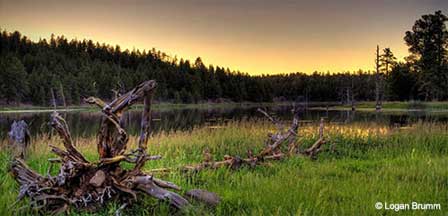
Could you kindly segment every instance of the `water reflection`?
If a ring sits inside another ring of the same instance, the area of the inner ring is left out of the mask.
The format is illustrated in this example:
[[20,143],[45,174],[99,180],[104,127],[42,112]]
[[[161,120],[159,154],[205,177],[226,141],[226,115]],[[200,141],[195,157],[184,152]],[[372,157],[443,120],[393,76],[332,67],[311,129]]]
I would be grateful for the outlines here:
[[[263,118],[261,114],[256,111],[256,108],[221,108],[217,109],[179,109],[155,111],[152,114],[152,131],[156,133],[162,131],[191,130],[195,127],[207,125],[217,125],[222,124],[230,120],[238,121]],[[405,126],[412,124],[418,121],[428,122],[448,122],[448,113],[406,112],[379,112],[324,110],[304,110],[301,115],[301,120],[305,122],[315,121],[323,117],[332,122],[343,124],[349,124],[355,122],[370,122],[374,121],[381,125],[390,127]],[[4,139],[11,125],[14,120],[24,119],[30,126],[30,130],[33,136],[39,134],[50,132],[50,127],[48,124],[50,113],[0,113],[0,139]],[[99,127],[101,116],[99,112],[68,112],[63,114],[69,125],[71,132],[74,137],[87,137],[95,135]],[[126,128],[130,134],[137,134],[139,129],[141,113],[137,110],[132,110],[126,114],[124,121]],[[278,119],[291,119],[292,115],[290,106],[269,107],[269,112],[274,114]]]

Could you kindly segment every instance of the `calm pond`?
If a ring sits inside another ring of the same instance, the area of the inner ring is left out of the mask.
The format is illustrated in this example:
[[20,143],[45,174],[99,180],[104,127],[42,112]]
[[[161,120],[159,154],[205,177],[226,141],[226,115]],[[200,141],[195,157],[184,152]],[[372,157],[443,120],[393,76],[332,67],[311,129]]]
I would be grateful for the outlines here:
[[[238,121],[264,118],[255,107],[240,107],[236,108],[190,109],[192,108],[181,109],[155,110],[152,114],[152,131],[155,133],[162,131],[190,130],[196,127],[219,125],[231,120]],[[314,122],[323,117],[327,118],[331,122],[349,124],[353,122],[370,122],[374,121],[379,124],[393,127],[398,126],[406,126],[419,121],[428,122],[448,122],[448,112],[426,112],[422,111],[390,112],[385,111],[380,113],[364,111],[318,110],[306,110],[301,113],[301,119],[305,122]],[[30,130],[33,136],[39,134],[48,132],[50,128],[48,123],[51,112],[26,112],[24,113],[0,113],[0,140],[5,139],[10,126],[14,120],[25,120],[30,126]],[[67,120],[73,137],[88,137],[96,134],[98,129],[101,116],[100,112],[93,110],[83,111],[60,112]],[[135,109],[127,112],[125,120],[125,126],[130,134],[138,134],[141,112]],[[268,108],[269,113],[273,114],[280,119],[291,119],[292,115],[291,112],[292,106],[283,105]]]

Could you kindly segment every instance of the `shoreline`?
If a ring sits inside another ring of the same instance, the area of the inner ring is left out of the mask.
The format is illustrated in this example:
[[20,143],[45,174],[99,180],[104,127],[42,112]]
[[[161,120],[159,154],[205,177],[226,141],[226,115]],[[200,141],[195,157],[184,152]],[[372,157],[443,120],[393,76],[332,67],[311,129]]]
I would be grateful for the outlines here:
[[[157,110],[170,109],[217,109],[224,108],[259,107],[282,106],[292,105],[294,102],[287,102],[273,103],[265,102],[259,103],[245,102],[240,103],[209,103],[187,104],[159,103],[153,104],[153,109]],[[0,108],[0,113],[32,113],[51,112],[55,111],[62,112],[92,111],[98,111],[98,107],[91,105],[81,105],[77,106],[68,106],[67,108],[61,107],[54,108],[52,107],[27,106],[21,107],[19,106],[3,108]],[[130,110],[141,109],[143,106],[143,104],[135,104]]]
[[[258,103],[254,102],[228,103],[208,103],[186,104],[162,103],[156,103],[152,106],[155,110],[172,109],[209,109],[232,108],[239,108],[282,106],[290,106],[296,103],[292,101],[286,101],[284,102],[262,102]],[[448,101],[438,102],[399,102],[390,101],[386,102],[383,102],[383,107],[381,111],[386,112],[444,112],[448,112]],[[99,109],[92,105],[84,105],[78,105],[65,107],[59,107],[55,108],[51,107],[35,106],[30,105],[5,107],[0,108],[0,113],[37,113],[58,111],[59,112],[72,112],[95,111]],[[308,102],[309,110],[350,111],[352,106],[338,104],[337,102]],[[360,102],[355,106],[357,111],[363,111],[368,112],[375,111],[375,102],[369,101],[364,102]],[[142,108],[143,104],[136,104],[132,109],[138,109]],[[305,103],[299,103],[303,105]]]

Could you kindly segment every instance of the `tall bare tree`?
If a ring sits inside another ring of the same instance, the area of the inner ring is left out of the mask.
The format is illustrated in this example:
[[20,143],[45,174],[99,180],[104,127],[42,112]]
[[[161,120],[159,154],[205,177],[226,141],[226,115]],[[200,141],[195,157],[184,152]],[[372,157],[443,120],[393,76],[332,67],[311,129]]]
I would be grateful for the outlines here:
[[376,110],[379,111],[382,109],[382,105],[380,93],[380,84],[381,80],[380,75],[380,58],[379,49],[379,45],[377,45],[376,52],[376,57],[375,62],[376,66],[375,85],[375,92],[376,106]]
[[64,88],[62,84],[63,83],[59,83],[60,91],[59,89],[60,94],[63,104],[64,108],[67,108],[66,100],[64,92]]

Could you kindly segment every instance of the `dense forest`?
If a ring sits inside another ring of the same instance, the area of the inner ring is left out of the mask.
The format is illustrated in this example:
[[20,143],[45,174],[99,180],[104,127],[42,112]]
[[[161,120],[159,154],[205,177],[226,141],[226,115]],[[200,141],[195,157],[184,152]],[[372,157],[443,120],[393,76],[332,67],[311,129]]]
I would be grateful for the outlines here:
[[[204,64],[199,56],[193,63],[188,60],[174,58],[154,49],[149,51],[131,50],[122,50],[118,45],[114,46],[89,40],[69,40],[63,36],[52,35],[50,39],[41,39],[35,43],[17,31],[11,32],[3,30],[0,35],[0,104],[17,104],[50,105],[55,99],[58,105],[72,105],[82,103],[82,98],[92,95],[108,100],[112,99],[117,92],[124,92],[144,80],[155,79],[159,83],[156,100],[169,102],[182,103],[241,101],[266,102],[283,100],[294,101],[302,100],[317,101],[366,101],[375,99],[375,67],[370,71],[327,73],[315,72],[311,74],[299,73],[253,76],[223,67]],[[409,55],[404,62],[398,62],[389,48],[382,49],[378,57],[381,86],[381,97],[385,100],[448,100],[448,34],[445,23],[448,19],[445,15],[438,11],[433,14],[424,15],[416,21],[412,29],[404,34],[404,41],[409,47]]]

